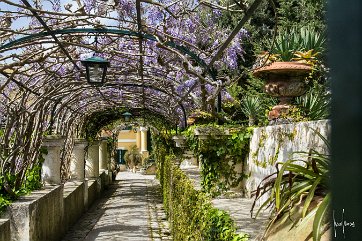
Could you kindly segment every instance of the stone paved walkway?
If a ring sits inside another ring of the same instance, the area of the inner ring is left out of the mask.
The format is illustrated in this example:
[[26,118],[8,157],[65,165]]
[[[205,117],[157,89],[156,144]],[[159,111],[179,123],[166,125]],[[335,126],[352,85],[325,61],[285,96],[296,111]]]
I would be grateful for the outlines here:
[[[246,233],[250,235],[250,241],[260,241],[264,231],[269,217],[268,212],[264,211],[260,212],[260,213],[257,219],[251,218],[250,211],[253,203],[253,199],[245,198],[241,197],[241,195],[235,195],[230,197],[220,197],[212,199],[213,206],[221,210],[227,211],[235,222],[237,228],[237,232],[241,232]],[[181,168],[188,176],[193,182],[196,189],[201,190],[201,180],[199,167],[195,166],[189,166],[186,168]]]
[[159,184],[154,175],[142,175],[138,173],[124,172],[120,172],[117,176],[116,180],[96,203],[83,216],[78,223],[71,228],[62,241],[77,241],[82,240],[91,241],[96,240],[119,241],[165,241],[172,240],[164,211],[162,207],[162,198],[159,189]]

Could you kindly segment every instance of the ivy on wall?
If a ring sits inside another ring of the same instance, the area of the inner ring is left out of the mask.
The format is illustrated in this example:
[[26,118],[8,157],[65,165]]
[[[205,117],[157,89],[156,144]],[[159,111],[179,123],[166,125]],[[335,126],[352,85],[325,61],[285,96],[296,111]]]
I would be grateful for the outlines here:
[[232,241],[244,241],[248,240],[248,234],[237,234],[235,225],[229,214],[224,211],[219,210],[213,207],[207,195],[200,191],[195,190],[190,180],[186,175],[178,166],[173,163],[178,160],[175,155],[170,155],[158,161],[160,166],[159,173],[163,196],[165,209],[170,221],[174,240],[183,240]]
[[[221,134],[219,133],[225,133],[224,127],[213,125],[205,125],[201,126],[194,126],[188,129],[185,133],[187,137],[187,146],[199,157],[202,164],[201,177],[202,175],[202,190],[214,196],[220,195],[222,192],[226,191],[232,187],[236,187],[243,179],[247,177],[244,172],[236,171],[236,165],[244,165],[244,162],[249,152],[249,145],[252,134],[252,128],[250,127],[227,128],[229,135]],[[200,140],[194,133],[195,128],[210,128],[214,134],[209,134],[207,138],[208,139]]]
[[275,143],[274,150],[274,155],[268,157],[268,158],[264,155],[263,154],[263,158],[259,157],[259,152],[264,152],[264,147],[266,143],[267,138],[270,138],[265,131],[266,130],[261,130],[258,145],[256,151],[251,154],[252,158],[250,161],[256,165],[263,168],[267,168],[269,166],[275,166],[276,163],[279,157],[280,149],[281,147],[285,146],[286,141],[293,142],[297,134],[297,129],[294,127],[293,131],[283,130],[283,128],[279,128],[275,131],[273,133],[274,140],[273,143]]
[[[183,133],[187,138],[187,146],[191,150],[201,159],[203,166],[202,177],[203,175],[203,191],[195,190],[193,185],[188,177],[178,166],[180,159],[180,149],[175,147],[172,137],[172,133],[162,132],[152,133],[152,144],[154,148],[151,155],[155,159],[158,166],[158,171],[157,176],[160,181],[162,189],[164,206],[170,221],[174,240],[178,240],[239,241],[248,240],[248,235],[244,234],[237,234],[235,224],[227,212],[216,209],[212,206],[209,193],[216,194],[234,185],[237,185],[245,175],[235,172],[235,165],[244,161],[249,149],[249,143],[252,132],[252,128],[228,128],[230,134],[226,136],[211,136],[206,140],[200,140],[194,133],[194,129],[201,126],[192,126]],[[224,133],[223,127],[207,125],[212,129],[217,128],[217,133]]]

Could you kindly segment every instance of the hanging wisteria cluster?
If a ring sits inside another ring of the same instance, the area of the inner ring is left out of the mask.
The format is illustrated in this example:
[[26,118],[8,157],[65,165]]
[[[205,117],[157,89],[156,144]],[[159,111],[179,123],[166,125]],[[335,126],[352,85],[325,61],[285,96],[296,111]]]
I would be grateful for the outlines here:
[[[143,109],[160,114],[173,123],[182,125],[187,115],[195,109],[200,109],[204,111],[215,112],[215,102],[220,92],[226,97],[225,87],[233,82],[233,76],[218,78],[217,71],[222,69],[237,70],[238,60],[243,58],[242,40],[248,36],[245,30],[241,30],[228,46],[222,55],[209,67],[210,62],[229,35],[231,30],[221,26],[219,22],[220,16],[227,11],[242,14],[244,10],[232,1],[222,0],[46,0],[1,0],[0,5],[0,76],[1,172],[17,173],[20,177],[24,177],[24,170],[35,163],[44,133],[68,136],[65,146],[69,145],[77,135],[86,118],[95,111],[115,107],[136,108]],[[107,74],[107,83],[100,88],[86,84],[85,71],[80,61],[93,55],[100,56],[110,61],[111,65]],[[70,150],[63,150],[66,154]]]

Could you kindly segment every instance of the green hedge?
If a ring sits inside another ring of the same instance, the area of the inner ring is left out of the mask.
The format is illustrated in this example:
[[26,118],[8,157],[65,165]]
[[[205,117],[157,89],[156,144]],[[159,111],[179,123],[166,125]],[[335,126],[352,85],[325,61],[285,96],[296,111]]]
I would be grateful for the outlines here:
[[210,200],[205,193],[195,190],[189,178],[177,166],[173,164],[176,158],[173,154],[160,161],[159,175],[162,188],[165,209],[171,223],[171,227],[174,240],[181,241],[243,241],[248,240],[248,235],[244,234],[236,234],[235,224],[227,212],[219,210],[213,207]]

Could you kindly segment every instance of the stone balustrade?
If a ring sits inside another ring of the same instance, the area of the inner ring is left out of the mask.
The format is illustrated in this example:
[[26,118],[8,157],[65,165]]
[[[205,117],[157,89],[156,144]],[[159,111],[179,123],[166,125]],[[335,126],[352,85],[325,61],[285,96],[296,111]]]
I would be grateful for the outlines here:
[[42,178],[45,185],[42,190],[33,191],[30,195],[23,196],[9,206],[5,212],[0,217],[0,241],[20,240],[25,241],[60,240],[69,227],[75,223],[94,201],[100,197],[102,192],[106,186],[110,184],[112,172],[108,172],[110,159],[107,154],[107,145],[106,140],[96,141],[91,144],[88,148],[88,154],[86,150],[88,142],[82,139],[75,139],[72,152],[70,168],[71,180],[65,183],[61,183],[61,167],[60,154],[64,144],[64,137],[60,136],[51,136],[45,138],[42,145],[47,149],[47,154],[44,154],[44,162],[42,168]]

